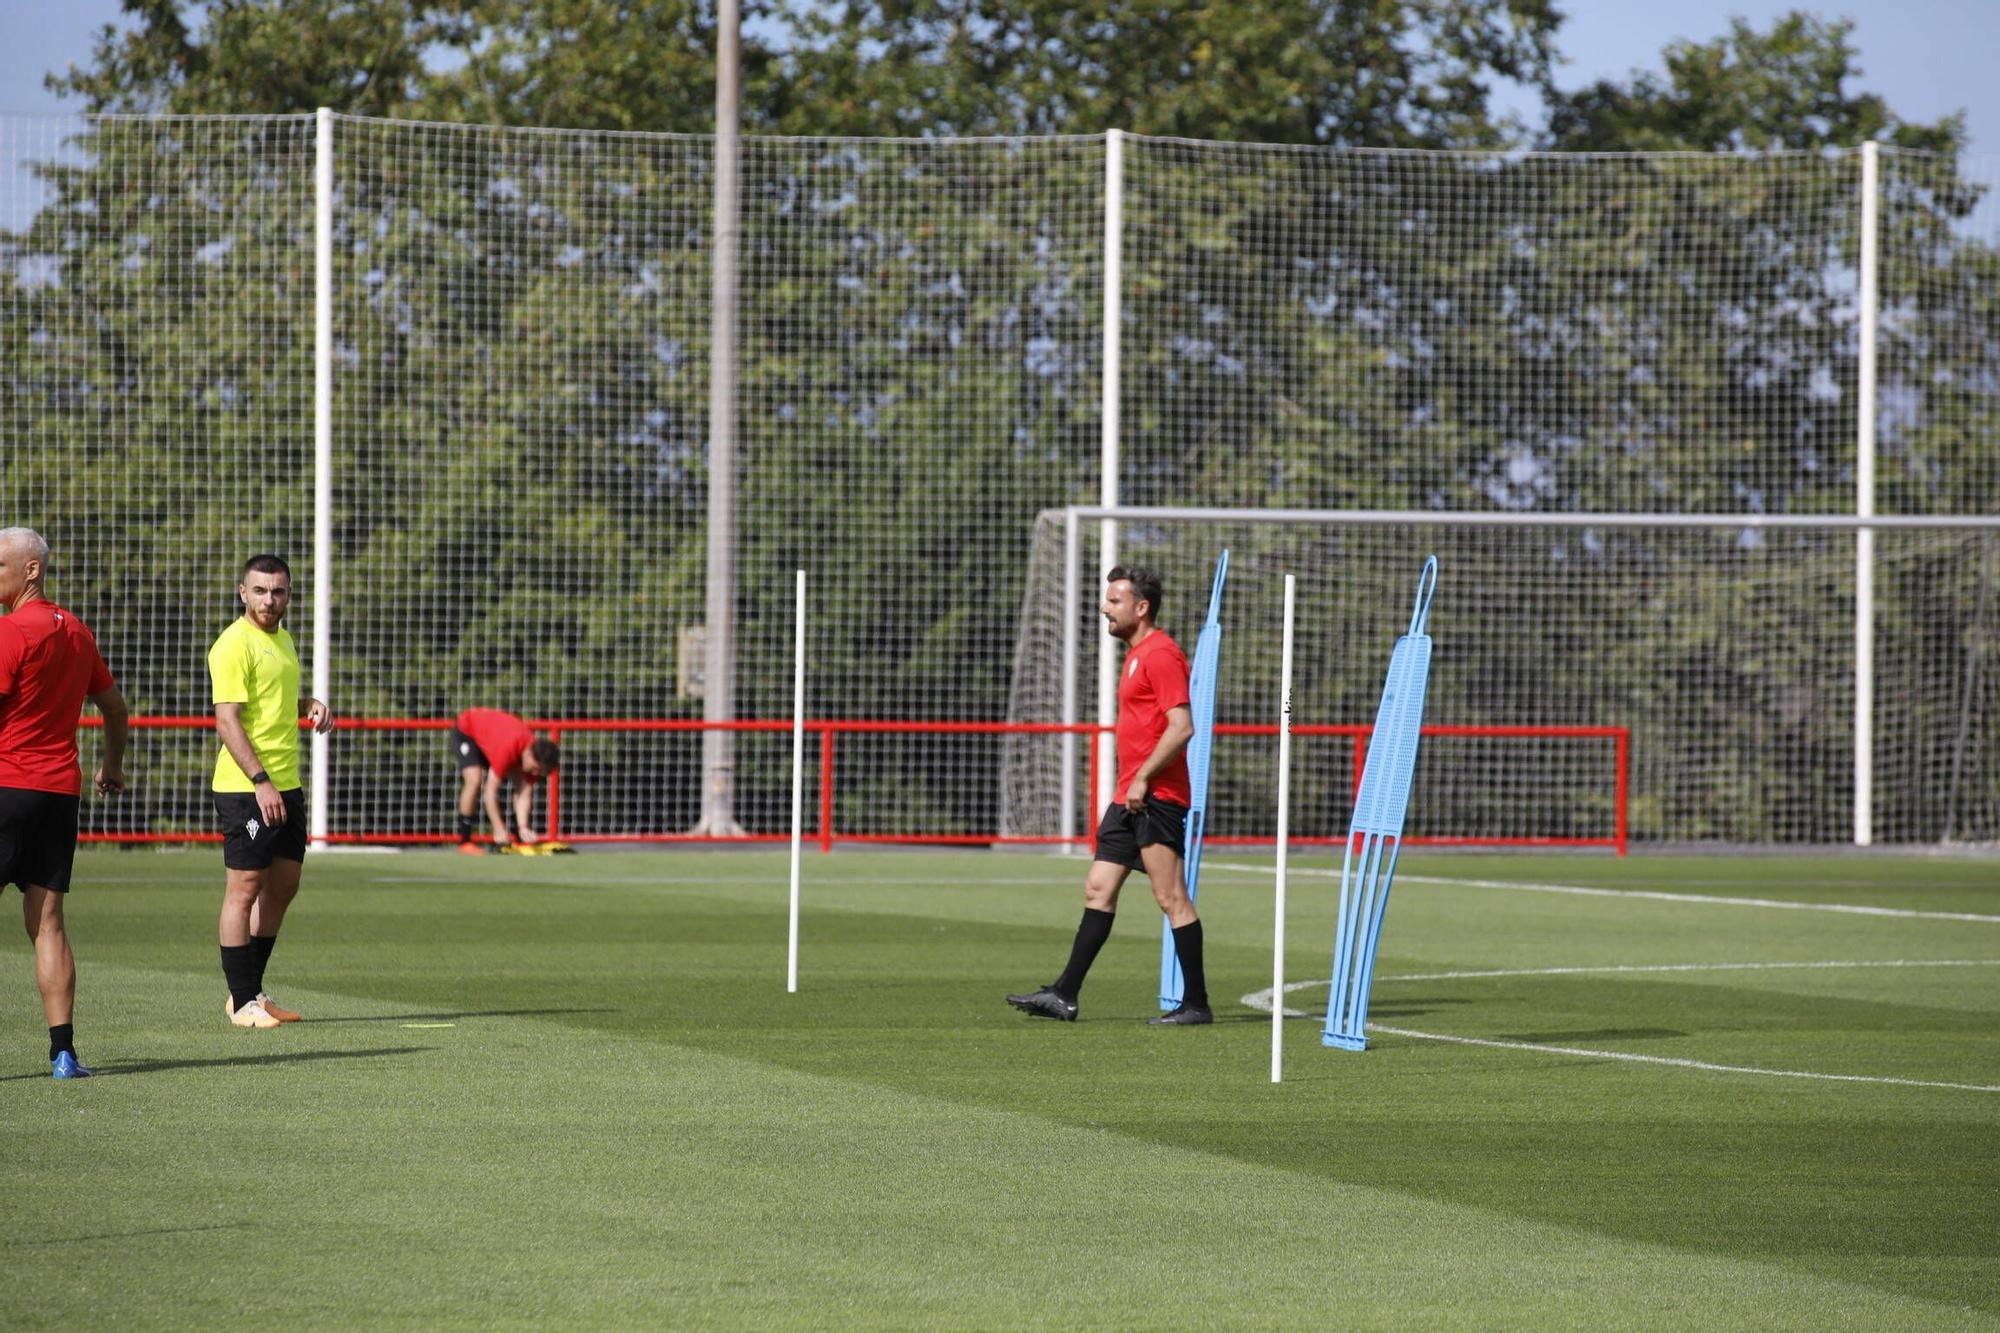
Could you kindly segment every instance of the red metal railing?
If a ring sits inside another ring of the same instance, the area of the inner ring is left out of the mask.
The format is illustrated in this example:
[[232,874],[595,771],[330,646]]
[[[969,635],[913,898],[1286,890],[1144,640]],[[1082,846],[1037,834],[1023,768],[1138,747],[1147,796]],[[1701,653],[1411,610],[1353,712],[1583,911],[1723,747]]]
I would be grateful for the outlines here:
[[[1008,723],[918,720],[807,719],[803,729],[819,738],[819,802],[817,828],[808,835],[827,853],[837,840],[851,843],[968,845],[1089,843],[1091,836],[918,833],[872,833],[836,830],[834,822],[837,740],[840,735],[1101,735],[1111,730],[1094,724]],[[1608,740],[1614,742],[1613,831],[1609,837],[1424,836],[1407,839],[1408,845],[1521,847],[1605,847],[1623,857],[1628,849],[1630,730],[1622,726],[1424,726],[1424,737]],[[790,732],[794,723],[784,719],[749,719],[723,723],[694,719],[593,719],[553,718],[527,720],[559,743],[569,733]],[[550,776],[546,793],[548,834],[572,842],[786,842],[790,833],[749,833],[736,838],[706,834],[627,832],[606,834],[561,833],[561,770]],[[1372,728],[1366,724],[1296,724],[1295,737],[1347,737],[1352,743],[1352,786],[1358,794]],[[336,721],[336,730],[374,732],[448,731],[454,723],[447,719],[342,718]],[[328,842],[351,844],[440,844],[454,841],[454,834],[329,832]],[[82,840],[104,842],[218,842],[221,835],[209,832],[84,832]],[[204,716],[132,717],[133,728],[211,731],[214,719]],[[1216,736],[1276,737],[1276,724],[1217,724]],[[1092,802],[1099,783],[1099,745],[1086,745],[1089,771],[1083,799]],[[1272,838],[1218,835],[1206,839],[1217,846],[1269,846]],[[1294,837],[1295,846],[1339,846],[1345,836]],[[102,725],[95,715],[82,719],[85,726]]]

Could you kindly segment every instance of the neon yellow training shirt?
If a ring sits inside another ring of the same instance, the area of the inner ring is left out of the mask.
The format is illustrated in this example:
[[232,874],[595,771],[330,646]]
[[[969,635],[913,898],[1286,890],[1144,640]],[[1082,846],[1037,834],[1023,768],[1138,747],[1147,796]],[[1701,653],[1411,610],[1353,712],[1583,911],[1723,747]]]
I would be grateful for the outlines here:
[[[207,655],[214,702],[244,704],[241,715],[246,735],[274,785],[282,792],[301,787],[298,732],[301,668],[291,635],[282,626],[272,634],[260,629],[246,617],[239,617],[217,639]],[[212,786],[218,792],[253,792],[255,786],[223,746],[217,758]]]

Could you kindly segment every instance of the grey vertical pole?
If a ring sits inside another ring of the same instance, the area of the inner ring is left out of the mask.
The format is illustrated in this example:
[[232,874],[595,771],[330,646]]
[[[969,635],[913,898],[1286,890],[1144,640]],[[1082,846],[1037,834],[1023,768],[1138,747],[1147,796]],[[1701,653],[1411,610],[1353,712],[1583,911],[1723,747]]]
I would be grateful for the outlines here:
[[[332,647],[333,552],[332,547],[332,210],[334,137],[333,114],[329,108],[318,108],[316,116],[315,176],[314,383],[314,490],[311,694],[329,705]],[[324,848],[328,832],[329,737],[314,732],[309,747],[308,829],[312,847]]]
[[[710,723],[734,721],[736,560],[735,555],[737,324],[739,229],[739,126],[738,95],[740,15],[739,0],[718,0],[709,419],[704,719]],[[703,811],[696,832],[737,837],[743,832],[733,816],[735,733],[712,729],[703,734]]]

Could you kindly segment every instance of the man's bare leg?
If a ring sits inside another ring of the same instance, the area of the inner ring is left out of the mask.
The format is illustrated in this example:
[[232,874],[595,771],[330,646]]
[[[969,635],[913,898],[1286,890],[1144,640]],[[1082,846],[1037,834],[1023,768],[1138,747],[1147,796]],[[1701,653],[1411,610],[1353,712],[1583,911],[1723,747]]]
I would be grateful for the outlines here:
[[72,1024],[75,987],[75,966],[63,915],[64,895],[42,886],[27,886],[23,894],[24,925],[35,952],[37,985],[43,1003],[47,1024],[52,1028]]
[[75,986],[75,964],[67,936],[63,913],[64,895],[45,886],[23,885],[23,921],[36,956],[36,979],[49,1029],[51,1073],[57,1079],[88,1077],[93,1072],[78,1061],[74,1045],[73,1013]]
[[1177,929],[1199,919],[1187,892],[1182,869],[1182,858],[1178,850],[1163,844],[1154,844],[1141,849],[1140,853],[1156,902],[1166,916],[1170,926]]
[[1212,1013],[1206,986],[1201,923],[1186,889],[1179,849],[1161,844],[1143,847],[1140,852],[1157,902],[1172,929],[1183,978],[1183,999],[1180,1008],[1150,1021],[1156,1024],[1177,1025],[1212,1022]]
[[1092,862],[1084,889],[1085,908],[1073,943],[1071,956],[1061,977],[1039,991],[1007,997],[1009,1003],[1029,1013],[1065,1021],[1074,1021],[1078,1012],[1077,999],[1083,980],[1110,933],[1120,892],[1130,869],[1117,863],[1099,860]]
[[481,791],[486,770],[475,766],[461,769],[462,785],[457,801],[458,829],[459,842],[462,848],[470,848],[474,829],[479,815]]
[[275,937],[279,933],[285,914],[298,892],[302,873],[302,862],[277,857],[268,869],[262,872],[262,884],[251,901],[247,922],[249,935],[255,937]]

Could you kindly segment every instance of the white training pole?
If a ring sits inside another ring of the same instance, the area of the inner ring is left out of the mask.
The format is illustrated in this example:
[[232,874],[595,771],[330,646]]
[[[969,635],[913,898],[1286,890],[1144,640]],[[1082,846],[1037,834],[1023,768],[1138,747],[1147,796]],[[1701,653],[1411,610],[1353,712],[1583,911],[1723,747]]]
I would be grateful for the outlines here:
[[1281,658],[1281,711],[1278,754],[1274,945],[1273,964],[1271,1054],[1271,1082],[1281,1082],[1282,1028],[1284,1012],[1284,961],[1289,824],[1289,777],[1292,725],[1292,688],[1295,576],[1286,575],[1284,586]]
[[795,611],[794,697],[790,866],[790,891],[787,970],[787,993],[796,993],[799,925],[804,715],[806,582],[806,572],[802,569],[796,572]]

